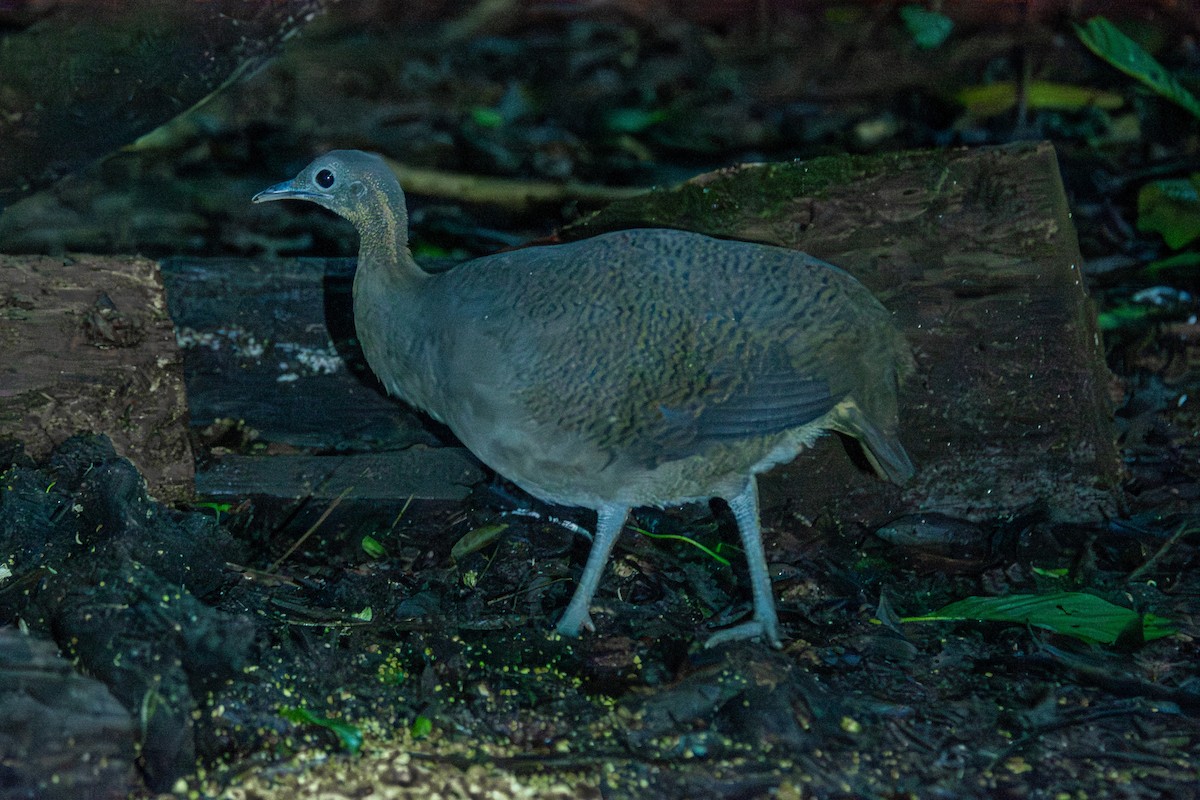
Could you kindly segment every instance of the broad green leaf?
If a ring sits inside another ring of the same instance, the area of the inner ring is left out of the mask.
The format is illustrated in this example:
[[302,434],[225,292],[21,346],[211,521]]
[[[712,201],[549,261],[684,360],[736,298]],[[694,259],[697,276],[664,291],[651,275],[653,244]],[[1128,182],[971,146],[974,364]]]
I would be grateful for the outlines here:
[[1187,178],[1159,180],[1147,184],[1139,190],[1137,228],[1141,231],[1150,231],[1160,233],[1167,245],[1173,249],[1183,247],[1200,236],[1200,172]]
[[1104,17],[1094,17],[1081,26],[1076,26],[1077,35],[1086,47],[1095,54],[1126,74],[1136,79],[1156,93],[1185,108],[1196,117],[1200,119],[1200,101],[1189,91],[1152,56]]
[[953,21],[945,15],[935,11],[930,11],[918,5],[905,5],[898,10],[901,18],[917,46],[923,49],[932,49],[938,47],[948,38],[954,27]]
[[1170,621],[1152,614],[1143,614],[1111,603],[1095,595],[1079,592],[1058,592],[1043,595],[1021,594],[993,597],[971,597],[952,603],[933,613],[920,616],[903,618],[901,622],[979,620],[1007,622],[1030,625],[1091,642],[1111,644],[1123,635],[1127,636],[1131,626],[1141,625],[1142,642],[1173,635],[1177,630]]

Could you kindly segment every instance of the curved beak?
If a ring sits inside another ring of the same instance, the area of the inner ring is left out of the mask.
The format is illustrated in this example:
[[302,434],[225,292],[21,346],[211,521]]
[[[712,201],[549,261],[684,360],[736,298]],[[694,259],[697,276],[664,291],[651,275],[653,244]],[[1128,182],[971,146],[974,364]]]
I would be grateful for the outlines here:
[[287,199],[297,199],[313,201],[323,198],[323,194],[315,192],[310,189],[297,187],[293,181],[286,181],[264,189],[253,196],[252,202],[257,203]]

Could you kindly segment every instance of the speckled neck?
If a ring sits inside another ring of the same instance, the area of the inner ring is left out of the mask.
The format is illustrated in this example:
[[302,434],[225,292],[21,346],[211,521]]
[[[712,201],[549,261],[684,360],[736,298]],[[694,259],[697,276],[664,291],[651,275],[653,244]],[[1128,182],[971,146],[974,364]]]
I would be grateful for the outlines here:
[[366,192],[351,218],[360,235],[360,251],[353,286],[354,317],[358,338],[369,366],[381,380],[389,393],[427,411],[431,377],[428,366],[422,366],[432,321],[423,311],[423,298],[433,277],[415,263],[408,246],[407,214],[403,192],[389,174],[381,180],[365,179]]
[[359,262],[355,280],[355,297],[357,301],[361,283],[370,283],[377,280],[390,287],[391,291],[413,290],[429,277],[414,261],[409,248],[408,219],[404,194],[390,174],[380,181],[364,181],[365,195],[351,219],[358,231],[360,238]]

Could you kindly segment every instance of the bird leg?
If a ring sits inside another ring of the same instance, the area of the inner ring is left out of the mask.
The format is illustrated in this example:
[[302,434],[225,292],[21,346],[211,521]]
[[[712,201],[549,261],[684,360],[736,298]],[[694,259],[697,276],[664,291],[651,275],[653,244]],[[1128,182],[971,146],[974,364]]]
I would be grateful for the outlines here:
[[622,530],[629,511],[628,507],[606,506],[598,510],[597,527],[587,561],[575,592],[565,612],[555,627],[557,632],[565,636],[578,637],[582,628],[594,633],[595,627],[590,616],[590,604],[613,547]]
[[754,615],[751,621],[719,631],[706,640],[705,647],[710,648],[729,641],[756,638],[761,638],[777,649],[782,647],[770,578],[768,572],[761,535],[756,480],[751,476],[746,489],[727,502],[735,517],[747,562],[752,589],[754,606]]

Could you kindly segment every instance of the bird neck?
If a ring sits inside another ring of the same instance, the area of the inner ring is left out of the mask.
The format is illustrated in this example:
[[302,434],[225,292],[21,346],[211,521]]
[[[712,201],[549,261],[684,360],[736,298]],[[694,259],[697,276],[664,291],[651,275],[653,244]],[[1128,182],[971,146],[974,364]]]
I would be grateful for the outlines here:
[[408,246],[407,217],[402,198],[383,213],[377,213],[357,222],[360,238],[360,251],[353,284],[354,315],[358,338],[368,364],[391,394],[419,407],[425,407],[427,393],[421,379],[424,372],[420,369],[430,321],[423,312],[423,298],[433,277],[416,265]]
[[375,213],[370,213],[355,221],[360,238],[360,248],[355,286],[356,295],[359,290],[360,279],[368,279],[367,283],[380,282],[390,285],[394,289],[413,289],[429,277],[415,262],[410,252],[408,238],[408,220],[403,194],[396,197],[388,197],[385,207]]

